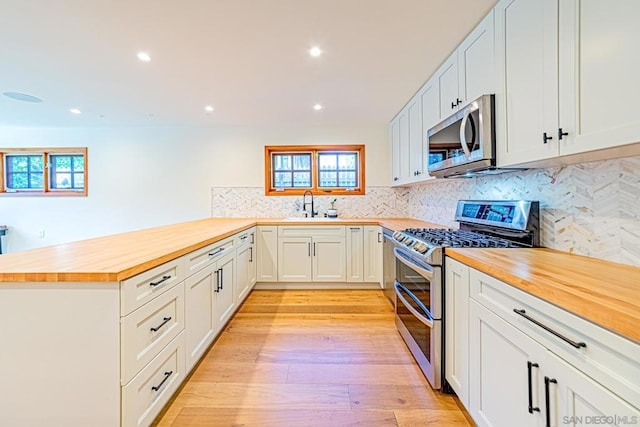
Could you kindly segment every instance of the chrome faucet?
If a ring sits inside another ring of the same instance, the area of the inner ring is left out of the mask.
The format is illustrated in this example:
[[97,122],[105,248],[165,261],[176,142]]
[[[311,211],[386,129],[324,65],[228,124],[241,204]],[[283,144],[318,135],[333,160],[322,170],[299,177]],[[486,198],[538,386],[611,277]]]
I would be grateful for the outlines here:
[[314,208],[314,199],[313,194],[310,190],[306,190],[303,195],[303,198],[302,209],[305,213],[305,216],[307,216],[306,211],[306,207],[309,203],[306,202],[306,200],[307,192],[311,197],[311,203],[310,201],[311,209],[311,218],[316,217],[314,216],[318,214],[317,213]]

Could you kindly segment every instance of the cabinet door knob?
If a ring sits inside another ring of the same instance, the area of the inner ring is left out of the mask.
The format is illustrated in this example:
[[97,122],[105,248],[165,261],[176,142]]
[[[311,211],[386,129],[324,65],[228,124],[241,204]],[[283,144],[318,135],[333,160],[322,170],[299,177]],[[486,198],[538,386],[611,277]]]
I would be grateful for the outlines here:
[[546,132],[544,133],[543,134],[543,143],[546,144],[548,140],[552,140],[552,136],[548,136]]
[[568,136],[568,132],[563,132],[563,130],[564,129],[560,128],[558,130],[558,139],[561,140],[562,140],[564,136]]
[[394,181],[398,181],[399,178],[398,177],[394,177],[393,179]]

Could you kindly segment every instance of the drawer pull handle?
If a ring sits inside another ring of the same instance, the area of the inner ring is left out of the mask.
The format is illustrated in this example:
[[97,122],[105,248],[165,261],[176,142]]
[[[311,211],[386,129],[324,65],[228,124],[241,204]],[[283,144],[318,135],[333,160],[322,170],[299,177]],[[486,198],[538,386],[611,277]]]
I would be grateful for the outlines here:
[[251,239],[250,243],[253,244],[255,243],[255,234],[253,233],[251,233]]
[[162,279],[156,282],[151,282],[150,285],[151,286],[155,287],[168,280],[171,279],[172,276],[168,275],[166,275],[162,277]]
[[551,419],[550,396],[550,383],[557,384],[557,380],[546,376],[544,377],[545,389],[545,398],[546,412],[545,416],[546,420],[545,427],[551,427]]
[[531,415],[534,412],[540,412],[540,407],[533,407],[533,403],[532,380],[532,367],[539,368],[539,363],[533,363],[527,360],[528,378],[528,410]]
[[151,389],[154,391],[159,391],[160,389],[173,373],[173,371],[168,371],[164,373],[164,378],[157,386],[153,386]]
[[149,329],[153,332],[157,332],[159,330],[173,318],[171,317],[164,317],[162,323],[156,327],[153,327]]
[[224,251],[225,249],[225,247],[222,247],[215,251],[208,254],[211,258],[212,257]]
[[561,334],[538,321],[527,315],[524,309],[518,310],[520,309],[513,309],[514,312],[554,335],[572,346],[578,349],[582,347],[587,347],[586,343],[582,342],[576,342],[566,337]]

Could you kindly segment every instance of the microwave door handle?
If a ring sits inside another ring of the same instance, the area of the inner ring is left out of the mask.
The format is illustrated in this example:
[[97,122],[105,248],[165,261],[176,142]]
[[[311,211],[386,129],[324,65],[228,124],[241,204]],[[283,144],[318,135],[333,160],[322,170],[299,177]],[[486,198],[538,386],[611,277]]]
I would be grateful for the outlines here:
[[433,272],[424,268],[423,268],[407,259],[403,252],[398,248],[394,248],[394,253],[396,258],[408,267],[413,270],[420,274],[425,278],[429,280],[433,280]]
[[[395,289],[397,298],[399,298],[403,304],[421,323],[425,324],[428,328],[433,328],[433,317],[430,312],[419,299],[412,294],[405,286],[396,281],[394,284]],[[413,301],[424,311],[424,314],[419,313],[406,299],[402,294],[401,289],[405,293],[410,296]]]
[[476,133],[475,127],[475,123],[472,116],[472,111],[466,111],[461,121],[460,130],[460,139],[462,147],[466,157],[470,159],[471,153],[466,138],[466,132],[467,122],[469,121],[471,126],[472,134],[472,146],[475,145]]

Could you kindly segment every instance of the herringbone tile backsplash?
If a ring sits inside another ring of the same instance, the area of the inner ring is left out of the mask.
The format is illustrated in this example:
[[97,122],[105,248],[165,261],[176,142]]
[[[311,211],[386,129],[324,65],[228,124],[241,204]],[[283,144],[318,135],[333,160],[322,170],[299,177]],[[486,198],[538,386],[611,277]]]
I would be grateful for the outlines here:
[[[541,242],[543,246],[632,265],[640,266],[640,156],[621,159],[581,164],[555,169],[536,169],[471,179],[439,180],[408,188],[368,187],[366,196],[337,197],[336,207],[341,217],[414,217],[441,224],[455,226],[453,219],[457,199],[515,199],[538,200],[541,206]],[[212,217],[281,217],[300,216],[301,197],[265,197],[263,187],[213,187],[212,192]],[[327,210],[333,197],[322,196],[314,198],[321,214]]]

